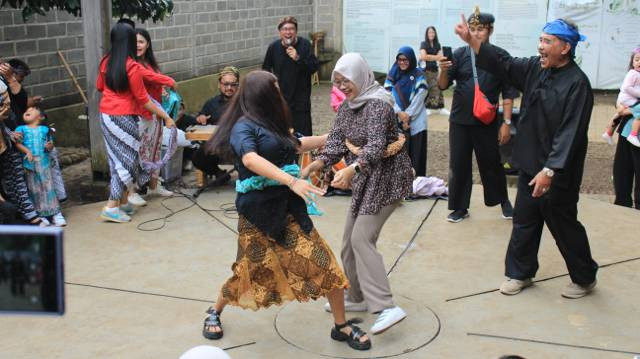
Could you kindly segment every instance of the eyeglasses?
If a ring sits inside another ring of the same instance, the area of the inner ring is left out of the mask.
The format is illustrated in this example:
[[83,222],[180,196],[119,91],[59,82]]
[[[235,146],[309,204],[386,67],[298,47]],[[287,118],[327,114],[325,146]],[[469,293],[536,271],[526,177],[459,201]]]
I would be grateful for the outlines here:
[[347,86],[351,85],[352,82],[348,79],[344,78],[346,79],[340,80],[334,80],[333,83],[334,86],[339,88],[342,86]]
[[280,28],[280,31],[283,32],[295,31],[297,29],[293,26],[284,26]]
[[398,58],[396,61],[399,63],[409,63],[409,59],[405,58]]
[[235,88],[239,86],[239,83],[236,82],[232,83],[221,82],[220,84],[222,87],[226,87]]

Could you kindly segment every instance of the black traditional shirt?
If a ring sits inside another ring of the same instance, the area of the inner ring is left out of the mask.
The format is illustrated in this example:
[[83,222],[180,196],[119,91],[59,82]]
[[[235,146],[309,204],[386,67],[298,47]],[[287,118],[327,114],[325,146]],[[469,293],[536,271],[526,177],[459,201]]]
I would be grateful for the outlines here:
[[[462,125],[485,125],[473,116],[474,90],[474,83],[471,63],[470,48],[467,46],[455,49],[453,55],[453,63],[448,72],[449,87],[455,79],[456,84],[453,96],[450,118],[450,122]],[[501,92],[503,99],[513,99],[518,97],[518,92],[504,80],[480,68],[477,71],[480,88],[487,98],[493,104],[499,103],[499,96]],[[508,55],[506,51],[498,47],[494,47],[496,52]]]
[[[284,233],[287,223],[287,217],[290,213],[303,230],[309,234],[314,225],[308,215],[305,201],[284,185],[265,187],[263,190],[256,190],[245,193],[238,193],[236,199],[236,207],[240,215],[246,217],[248,221],[270,237],[280,243],[284,240]],[[243,180],[257,175],[244,166],[242,158],[246,153],[254,152],[280,168],[288,164],[296,164],[298,159],[297,150],[294,144],[281,139],[272,132],[244,116],[234,126],[231,132],[230,142],[236,157],[236,166],[239,175],[238,179]]]
[[593,105],[593,94],[588,78],[575,62],[571,61],[563,67],[543,69],[538,56],[526,58],[514,58],[507,54],[496,51],[494,46],[483,44],[477,57],[477,65],[490,71],[500,78],[507,79],[514,87],[523,92],[523,96],[513,151],[513,162],[526,174],[534,177],[544,166],[555,170],[554,185],[565,187],[570,183],[581,182],[588,142],[587,132]]
[[280,88],[283,95],[289,106],[292,111],[311,111],[311,105],[310,101],[311,91],[311,75],[317,71],[319,64],[317,59],[312,50],[311,44],[308,40],[301,37],[297,37],[297,42],[294,46],[299,56],[298,61],[294,61],[286,52],[286,47],[283,46],[280,39],[273,42],[268,48],[261,69],[271,72],[277,76]]
[[207,115],[212,117],[206,123],[216,125],[224,112],[229,101],[226,97],[220,94],[206,101],[198,115]]

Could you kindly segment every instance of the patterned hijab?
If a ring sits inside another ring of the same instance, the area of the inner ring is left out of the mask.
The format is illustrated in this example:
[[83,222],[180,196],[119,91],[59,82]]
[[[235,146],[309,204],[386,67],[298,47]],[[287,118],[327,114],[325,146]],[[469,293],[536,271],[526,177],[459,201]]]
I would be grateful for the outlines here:
[[356,53],[346,53],[337,62],[332,74],[332,82],[335,78],[335,74],[338,73],[354,83],[359,93],[353,100],[346,100],[350,109],[355,110],[363,106],[370,100],[381,100],[393,106],[394,102],[393,98],[375,79],[373,72],[368,64],[360,54]]

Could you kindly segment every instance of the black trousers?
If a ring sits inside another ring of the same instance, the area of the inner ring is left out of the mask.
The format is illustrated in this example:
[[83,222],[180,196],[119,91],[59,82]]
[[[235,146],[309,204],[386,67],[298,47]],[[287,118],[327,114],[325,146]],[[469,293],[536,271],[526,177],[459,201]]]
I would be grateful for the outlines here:
[[483,186],[485,206],[493,206],[508,201],[505,173],[501,163],[498,141],[498,125],[497,121],[489,126],[470,126],[450,123],[449,138],[450,151],[449,180],[449,195],[448,206],[449,210],[469,209],[472,187],[472,153],[475,153]]
[[[619,135],[614,159],[613,170],[613,174],[615,197],[614,204],[628,207],[632,207],[635,201],[635,208],[640,210],[640,148],[636,147],[629,143],[625,137]],[[621,129],[627,121],[623,121],[620,125]],[[633,190],[633,201],[632,198],[632,188]],[[635,179],[635,189],[634,186],[634,177]]]
[[412,166],[416,173],[415,176],[426,176],[427,163],[428,133],[426,130],[412,136],[411,137],[409,132],[405,132],[405,136],[407,136],[407,147],[409,156],[411,160]]
[[566,263],[572,282],[582,285],[591,284],[595,279],[598,265],[592,258],[585,228],[577,219],[577,205],[579,197],[580,180],[576,178],[567,188],[561,188],[552,184],[548,192],[541,197],[533,198],[532,193],[533,188],[527,184],[532,180],[532,176],[521,173],[518,180],[518,187],[514,210],[513,227],[505,262],[505,275],[510,278],[521,280],[534,277],[539,266],[537,257],[544,223],[546,223]]
[[312,124],[311,115],[310,111],[291,110],[293,122],[294,131],[300,133],[305,136],[312,136]]
[[205,153],[204,149],[205,145],[202,145],[194,152],[191,158],[192,162],[195,167],[203,172],[207,175],[215,175],[217,176],[224,171],[219,167],[220,159],[215,155],[210,155]]

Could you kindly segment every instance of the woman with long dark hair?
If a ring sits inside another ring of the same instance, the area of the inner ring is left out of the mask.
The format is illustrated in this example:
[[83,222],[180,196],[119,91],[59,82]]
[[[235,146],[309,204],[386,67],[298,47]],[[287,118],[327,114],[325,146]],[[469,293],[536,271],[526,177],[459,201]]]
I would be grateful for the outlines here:
[[[153,51],[152,44],[149,32],[145,29],[141,28],[136,28],[136,53],[137,61],[147,70],[142,77],[146,88],[153,101],[156,106],[161,106],[162,100],[163,87],[176,87],[176,83],[172,78],[161,73]],[[141,141],[140,149],[139,153],[141,162],[158,162],[160,159],[163,125],[151,112],[145,111],[139,124],[139,129]],[[163,186],[158,183],[158,171],[149,171],[143,168],[139,176],[137,184],[140,191],[163,196],[172,196],[173,192],[166,190]],[[146,201],[141,197],[138,191],[132,191],[128,197],[129,202],[138,206],[146,205]]]
[[253,71],[244,78],[237,93],[232,99],[222,117],[218,131],[206,145],[207,152],[225,158],[234,158],[238,171],[236,206],[240,217],[238,223],[238,256],[232,267],[233,275],[224,283],[214,307],[208,310],[209,315],[204,322],[203,335],[209,339],[220,339],[223,335],[220,315],[227,304],[255,310],[293,300],[302,301],[327,297],[333,309],[335,325],[331,332],[333,340],[346,341],[354,349],[366,351],[372,344],[363,331],[345,318],[343,298],[344,290],[349,284],[327,243],[320,237],[308,215],[305,201],[310,201],[314,195],[323,195],[323,191],[298,177],[300,170],[297,164],[298,153],[321,145],[323,141],[313,137],[297,139],[291,134],[292,121],[287,105],[280,92],[276,76],[266,71]]
[[441,45],[439,42],[437,32],[434,26],[428,26],[425,32],[425,40],[421,42],[420,51],[420,60],[426,63],[424,68],[428,86],[428,92],[425,104],[427,109],[440,110],[440,114],[449,116],[449,111],[444,106],[444,98],[441,91],[437,85],[438,66],[437,62],[445,58],[442,53]]
[[103,94],[99,108],[101,115],[101,125],[106,145],[111,177],[109,199],[101,214],[101,218],[114,222],[128,222],[132,219],[126,212],[132,213],[132,209],[127,200],[128,190],[133,187],[141,168],[139,157],[140,138],[138,124],[140,117],[148,111],[164,120],[165,126],[170,127],[174,126],[173,120],[159,107],[150,99],[143,80],[145,68],[136,61],[136,38],[134,30],[129,25],[121,24],[115,24],[111,30],[110,37],[111,44],[109,53],[101,60],[96,86]]

